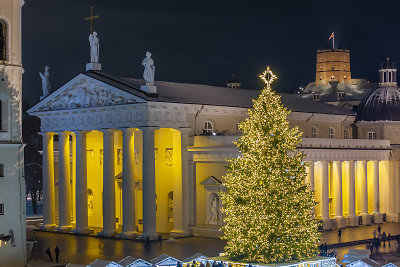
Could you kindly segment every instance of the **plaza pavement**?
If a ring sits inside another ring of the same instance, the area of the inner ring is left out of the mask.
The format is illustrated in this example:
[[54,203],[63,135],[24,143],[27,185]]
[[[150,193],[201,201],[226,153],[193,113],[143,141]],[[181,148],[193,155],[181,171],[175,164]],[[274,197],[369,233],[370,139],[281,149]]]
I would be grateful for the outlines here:
[[[88,264],[96,259],[112,260],[117,262],[127,256],[131,256],[150,260],[162,254],[167,254],[178,259],[182,260],[196,253],[201,253],[208,256],[216,256],[223,251],[225,242],[219,239],[192,237],[169,240],[155,241],[151,243],[150,249],[144,249],[144,243],[130,240],[122,240],[96,237],[33,231],[37,227],[38,223],[27,223],[27,239],[36,239],[38,242],[37,255],[35,255],[35,248],[32,253],[35,260],[31,261],[29,266],[64,266],[50,263],[45,252],[49,246],[54,257],[54,249],[57,244],[60,248],[60,263],[67,263]],[[339,258],[342,259],[343,255],[347,253],[349,248],[365,248],[364,240],[372,238],[372,231],[377,228],[377,224],[372,226],[362,226],[355,228],[347,228],[342,230],[342,234],[341,243],[352,242],[349,246],[339,247],[338,237],[336,230],[323,232],[322,242],[329,244],[330,250],[338,246]],[[396,223],[385,223],[381,225],[383,231],[392,235],[400,235],[400,224]],[[382,252],[397,249],[397,242],[392,241],[392,247],[382,248]]]

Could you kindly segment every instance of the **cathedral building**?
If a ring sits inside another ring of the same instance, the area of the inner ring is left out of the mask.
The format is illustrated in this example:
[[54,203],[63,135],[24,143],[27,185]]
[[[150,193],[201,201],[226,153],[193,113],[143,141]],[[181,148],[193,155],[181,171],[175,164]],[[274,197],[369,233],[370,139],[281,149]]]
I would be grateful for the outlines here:
[[[173,236],[197,235],[214,237],[220,235],[219,229],[223,223],[220,194],[224,190],[223,179],[227,164],[226,159],[239,156],[239,151],[233,142],[240,136],[237,125],[247,117],[247,109],[252,107],[252,99],[257,98],[260,91],[161,81],[154,81],[154,63],[149,52],[143,63],[145,67],[145,79],[121,78],[102,72],[100,63],[94,62],[87,65],[87,69],[44,98],[30,109],[29,113],[40,118],[43,142],[44,229],[52,231],[87,233],[95,231],[104,236],[118,235],[124,238],[130,238],[138,236],[156,238],[158,233],[168,233]],[[318,203],[315,209],[316,216],[322,221],[324,229],[329,229],[399,220],[400,204],[399,170],[400,162],[393,152],[395,148],[391,140],[378,134],[381,120],[369,124],[357,119],[359,115],[351,110],[294,95],[280,94],[283,105],[291,111],[289,118],[290,125],[298,127],[304,133],[299,149],[305,153],[308,166],[308,181]],[[366,138],[364,124],[375,125],[377,135]],[[397,91],[397,85],[390,84]]]
[[25,266],[27,258],[26,255],[26,237],[25,214],[26,207],[25,200],[25,182],[23,170],[24,154],[24,146],[22,142],[21,108],[22,86],[22,76],[23,72],[21,56],[21,8],[24,2],[20,0],[2,0],[0,3],[0,265],[7,263],[7,266]]

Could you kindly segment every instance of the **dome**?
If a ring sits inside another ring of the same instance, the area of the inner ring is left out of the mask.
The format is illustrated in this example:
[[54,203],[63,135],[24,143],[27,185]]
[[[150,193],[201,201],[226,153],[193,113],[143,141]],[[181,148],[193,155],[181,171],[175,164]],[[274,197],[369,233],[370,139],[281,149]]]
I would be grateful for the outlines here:
[[356,121],[400,121],[400,89],[396,86],[386,86],[378,88],[366,97],[360,104],[358,108],[356,117]]

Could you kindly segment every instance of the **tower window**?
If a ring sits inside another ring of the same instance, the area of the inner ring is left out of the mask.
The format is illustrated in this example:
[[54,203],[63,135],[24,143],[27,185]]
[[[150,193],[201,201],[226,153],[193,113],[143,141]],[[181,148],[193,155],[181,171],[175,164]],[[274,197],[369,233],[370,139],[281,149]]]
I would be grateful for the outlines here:
[[318,138],[318,132],[316,127],[314,125],[312,128],[312,136],[310,137],[314,138]]
[[331,126],[329,129],[329,139],[333,139],[334,137],[334,130]]
[[6,50],[7,44],[7,26],[4,20],[0,20],[0,60],[4,61],[7,60],[7,48]]
[[212,135],[213,133],[213,126],[211,122],[210,121],[206,121],[205,124],[205,126],[203,130],[203,134],[208,135]]
[[313,100],[319,100],[319,94],[314,94],[313,96]]
[[344,130],[344,139],[350,139],[350,131],[348,130]]
[[376,139],[376,132],[368,132],[368,139]]

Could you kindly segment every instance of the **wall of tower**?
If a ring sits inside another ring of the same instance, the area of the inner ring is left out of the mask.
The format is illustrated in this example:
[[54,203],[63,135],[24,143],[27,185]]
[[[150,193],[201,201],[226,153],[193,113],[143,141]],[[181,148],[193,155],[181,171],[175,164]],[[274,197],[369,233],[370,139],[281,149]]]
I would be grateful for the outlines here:
[[350,57],[350,51],[341,49],[328,49],[326,50],[317,50],[316,80],[316,85],[324,85],[329,84],[330,81],[336,81],[340,83],[346,83],[351,84]]
[[22,118],[21,114],[22,80],[23,69],[21,63],[21,12],[22,0],[0,0],[0,20],[4,21],[5,29],[5,34],[3,37],[5,46],[0,46],[3,52],[5,48],[5,57],[1,56],[0,65],[0,106],[1,110],[0,129],[0,203],[2,210],[0,214],[0,235],[10,236],[9,241],[0,243],[0,266],[26,266],[27,262],[26,247],[26,226],[25,181],[23,169],[24,165],[23,153],[24,149],[22,142]]

